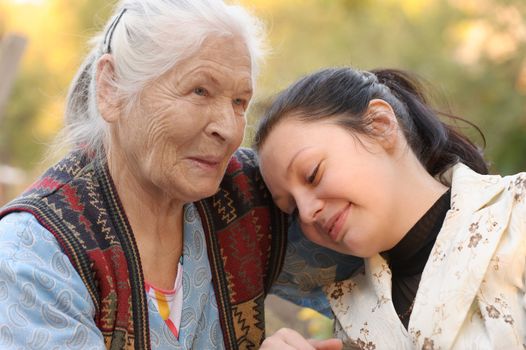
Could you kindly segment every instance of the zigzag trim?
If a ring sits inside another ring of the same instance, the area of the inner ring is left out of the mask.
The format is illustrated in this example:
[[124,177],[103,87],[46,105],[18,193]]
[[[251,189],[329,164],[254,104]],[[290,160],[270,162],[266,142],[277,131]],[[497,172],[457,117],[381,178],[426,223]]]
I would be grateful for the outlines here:
[[133,323],[135,339],[135,347],[142,349],[151,349],[150,338],[147,301],[144,289],[144,277],[140,261],[139,252],[130,225],[119,200],[116,194],[117,192],[109,174],[109,170],[106,165],[99,165],[95,169],[98,178],[100,182],[101,192],[104,197],[109,208],[109,212],[113,214],[110,218],[117,216],[117,220],[112,220],[117,235],[120,242],[127,261],[128,267],[133,309]]
[[229,290],[221,254],[217,238],[214,234],[215,230],[211,219],[212,213],[206,205],[204,201],[200,201],[195,203],[201,218],[206,239],[208,255],[212,276],[215,294],[217,301],[219,317],[223,334],[224,343],[227,350],[237,350],[238,346],[231,312],[231,306],[229,296]]

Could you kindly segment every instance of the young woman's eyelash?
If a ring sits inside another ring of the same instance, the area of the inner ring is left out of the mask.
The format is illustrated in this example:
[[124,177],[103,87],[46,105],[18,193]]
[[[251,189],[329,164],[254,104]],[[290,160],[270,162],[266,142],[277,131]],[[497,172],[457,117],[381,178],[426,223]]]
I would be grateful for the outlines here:
[[310,184],[312,184],[314,181],[318,172],[320,165],[319,163],[315,168],[311,174],[307,179],[307,182]]

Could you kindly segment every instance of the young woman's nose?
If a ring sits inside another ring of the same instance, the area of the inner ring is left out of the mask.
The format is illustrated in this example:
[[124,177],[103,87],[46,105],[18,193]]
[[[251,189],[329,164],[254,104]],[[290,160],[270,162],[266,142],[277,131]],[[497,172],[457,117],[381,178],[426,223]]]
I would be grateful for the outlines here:
[[304,195],[296,200],[297,205],[300,218],[302,222],[307,223],[312,223],[316,220],[318,215],[321,211],[323,207],[323,202],[314,195],[308,194],[309,195]]

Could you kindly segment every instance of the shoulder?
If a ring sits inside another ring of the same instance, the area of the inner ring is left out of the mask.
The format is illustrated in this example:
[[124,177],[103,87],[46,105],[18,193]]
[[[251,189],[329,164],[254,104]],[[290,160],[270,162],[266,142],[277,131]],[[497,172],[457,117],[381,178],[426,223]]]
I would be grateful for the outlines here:
[[226,173],[228,175],[234,175],[238,173],[251,174],[259,173],[257,157],[256,153],[252,150],[248,148],[239,148],[233,155],[230,160]]
[[268,191],[260,173],[256,154],[253,150],[246,148],[239,148],[231,158],[221,185],[221,190],[229,192],[233,192],[240,195],[244,202],[247,200],[258,198],[268,204],[271,197]]
[[91,169],[94,161],[85,154],[79,151],[68,154],[57,163],[49,168],[18,198],[13,201],[16,202],[22,199],[30,197],[33,198],[46,197],[64,189],[64,186],[68,187],[77,177],[86,172],[86,169]]
[[526,202],[526,173],[522,172],[514,175],[504,177],[503,179],[507,185],[507,189],[513,196],[515,200],[524,206]]
[[46,257],[53,254],[56,251],[61,251],[60,247],[54,236],[38,222],[35,216],[27,212],[15,212],[7,215],[0,220],[0,248],[3,253],[3,257],[7,257],[10,254],[16,254],[25,251],[30,251],[41,257]]
[[516,235],[520,242],[526,242],[524,238],[526,234],[526,173],[521,173],[514,175],[505,177],[506,183],[506,192],[508,193],[507,197],[509,198],[510,206],[510,230],[516,231]]
[[67,256],[63,251],[55,236],[43,226],[38,221],[32,214],[25,212],[10,213],[0,220],[0,249],[2,253],[0,257],[0,272],[12,277],[21,283],[30,282],[38,282],[37,284],[45,289],[47,281],[50,287],[63,285],[72,287],[87,297],[90,303],[91,299],[83,282]]
[[452,206],[456,209],[461,209],[475,211],[481,208],[489,206],[505,206],[511,209],[524,204],[526,196],[526,173],[521,173],[513,175],[505,176],[489,174],[489,175],[478,174],[466,166],[459,163],[452,168],[451,174]]
[[52,234],[42,226],[32,214],[23,212],[8,214],[0,220],[0,291],[0,324],[5,325],[0,328],[6,342],[2,343],[5,348],[29,348],[35,340],[41,344],[40,348],[49,348],[61,344],[71,345],[77,343],[84,348],[103,343],[101,335],[94,322],[95,307],[85,286]]
[[233,156],[233,158],[235,158],[241,161],[255,161],[257,158],[256,152],[253,150],[249,148],[243,147],[239,147],[236,151]]
[[461,163],[459,163],[454,166],[443,176],[446,184],[454,183],[453,185],[461,183],[463,185],[467,185],[467,187],[473,187],[482,186],[487,187],[497,186],[505,190],[510,191],[508,190],[523,192],[526,188],[526,172],[509,175],[491,174],[480,174]]
[[42,226],[32,214],[25,212],[10,213],[0,220],[0,249],[2,253],[0,260],[0,268],[1,272],[22,283],[31,280],[40,282],[48,281],[51,286],[60,281],[65,284],[74,286],[80,283],[81,289],[85,289],[76,271],[67,257],[62,250],[57,240],[46,228]]
[[[463,166],[456,168],[453,174],[451,209],[444,224],[444,229],[439,235],[437,242],[441,241],[444,246],[450,246],[453,250],[452,254],[472,253],[475,248],[480,250],[489,247],[499,256],[493,259],[503,261],[526,255],[526,219],[526,173],[503,176],[497,175],[480,175]],[[457,249],[459,247],[467,247],[467,250]]]

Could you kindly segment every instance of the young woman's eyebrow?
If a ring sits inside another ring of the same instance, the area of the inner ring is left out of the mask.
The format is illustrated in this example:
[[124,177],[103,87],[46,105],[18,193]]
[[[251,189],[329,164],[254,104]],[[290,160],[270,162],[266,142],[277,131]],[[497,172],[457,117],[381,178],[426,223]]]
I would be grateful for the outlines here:
[[291,170],[294,163],[297,159],[299,155],[308,149],[312,148],[311,146],[307,146],[299,150],[294,154],[289,163],[286,169],[286,174],[290,173]]

